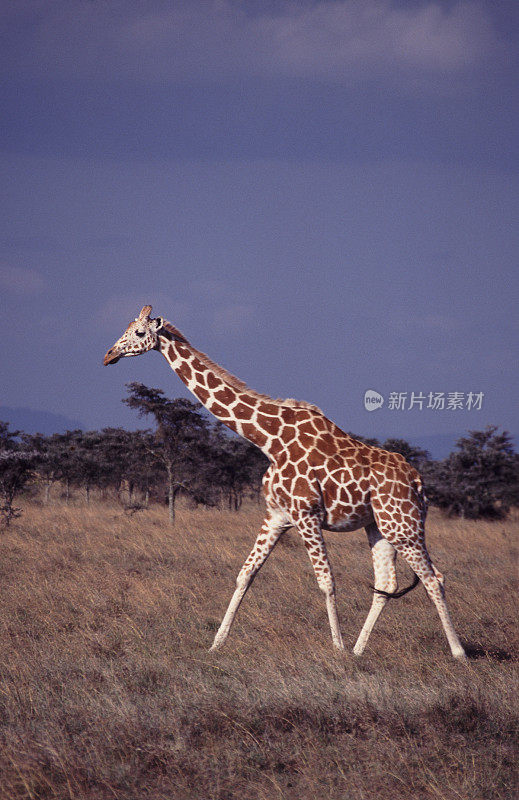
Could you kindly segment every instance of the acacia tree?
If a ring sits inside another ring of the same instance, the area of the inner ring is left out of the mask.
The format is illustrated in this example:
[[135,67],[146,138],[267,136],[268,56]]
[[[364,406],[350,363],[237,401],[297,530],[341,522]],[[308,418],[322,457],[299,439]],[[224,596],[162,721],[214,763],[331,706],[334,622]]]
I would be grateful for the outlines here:
[[79,428],[62,434],[55,434],[56,442],[56,446],[59,451],[60,475],[60,480],[64,487],[64,495],[66,504],[68,504],[70,499],[70,489],[72,485],[79,485],[81,472],[81,444],[84,434]]
[[161,482],[162,477],[161,470],[154,453],[154,434],[148,430],[140,430],[129,433],[127,442],[129,450],[126,466],[123,474],[128,486],[130,508],[139,506],[133,502],[134,493],[137,489],[141,494],[144,506],[148,507],[150,494],[154,486]]
[[71,453],[70,468],[70,480],[74,485],[84,488],[87,503],[90,503],[91,489],[105,487],[109,482],[110,470],[103,456],[103,435],[98,431],[89,431],[87,432],[76,432],[73,449]]
[[499,434],[497,426],[488,426],[482,431],[469,431],[469,436],[460,438],[457,442],[457,448],[445,461],[429,463],[424,471],[426,493],[430,502],[442,508],[450,515],[475,519],[483,517],[496,519],[505,517],[512,505],[519,503],[519,489],[518,458],[514,451],[510,435],[505,431]]
[[7,527],[11,520],[20,516],[21,510],[13,505],[15,498],[34,477],[34,469],[38,455],[35,451],[21,449],[18,440],[20,431],[9,431],[9,423],[0,422],[0,512]]
[[221,423],[216,423],[211,431],[210,446],[210,455],[206,479],[219,488],[220,492],[226,496],[228,509],[238,511],[242,504],[244,495],[248,490],[252,492],[259,491],[261,484],[261,478],[268,466],[268,460],[259,448],[248,441],[229,435]]
[[103,463],[106,483],[114,488],[122,502],[122,492],[127,493],[127,504],[130,509],[139,507],[134,501],[135,490],[141,491],[144,496],[144,504],[147,505],[152,482],[157,476],[157,470],[156,459],[152,456],[153,436],[150,431],[130,431],[120,428],[105,428],[101,432],[98,446],[100,457]]
[[197,469],[207,456],[208,421],[200,414],[201,404],[182,398],[171,400],[165,397],[162,390],[148,387],[138,382],[127,383],[129,396],[122,401],[131,408],[135,409],[140,417],[151,415],[155,419],[156,429],[152,444],[151,452],[166,475],[170,524],[174,526],[175,516],[175,502],[180,490],[189,491],[191,486],[195,484]]
[[32,434],[27,434],[23,433],[21,437],[25,445],[26,449],[34,451],[39,455],[37,474],[44,487],[44,503],[48,504],[50,497],[50,491],[53,484],[62,479],[63,452],[62,437],[59,433],[51,436],[45,436],[40,433]]
[[412,445],[404,439],[396,438],[387,438],[381,446],[385,450],[401,454],[413,467],[420,469],[424,463],[430,460],[430,454],[428,451],[416,446]]

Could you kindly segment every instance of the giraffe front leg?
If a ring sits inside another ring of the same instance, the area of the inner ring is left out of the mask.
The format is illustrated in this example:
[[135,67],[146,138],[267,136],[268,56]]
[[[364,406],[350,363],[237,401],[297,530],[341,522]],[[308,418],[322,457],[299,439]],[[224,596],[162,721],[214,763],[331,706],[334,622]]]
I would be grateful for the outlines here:
[[[374,585],[375,589],[383,590],[390,593],[396,591],[397,583],[395,564],[396,554],[394,547],[382,537],[376,525],[372,524],[366,527],[366,531],[372,555],[375,580]],[[356,656],[362,655],[372,630],[377,620],[388,601],[388,598],[374,591],[371,608],[353,650]]]
[[261,530],[251,551],[239,573],[236,582],[236,588],[221,624],[216,634],[210,650],[216,650],[222,646],[228,635],[237,612],[243,598],[250,586],[254,578],[270,554],[284,531],[291,527],[284,515],[272,511],[265,520]]
[[316,518],[308,518],[300,521],[297,526],[312,564],[319,588],[325,594],[327,611],[332,637],[333,645],[340,650],[345,650],[340,630],[337,610],[334,579],[321,528],[321,523]]

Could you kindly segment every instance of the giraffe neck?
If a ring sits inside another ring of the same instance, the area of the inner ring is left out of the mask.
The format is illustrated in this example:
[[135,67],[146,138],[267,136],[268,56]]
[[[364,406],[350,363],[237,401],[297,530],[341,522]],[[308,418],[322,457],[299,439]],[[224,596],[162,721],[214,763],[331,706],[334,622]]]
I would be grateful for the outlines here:
[[[172,331],[178,332],[170,326],[169,335],[159,335],[159,350],[186,386],[213,415],[229,428],[258,446],[267,456],[271,455],[272,436],[268,430],[268,419],[280,419],[280,402],[252,390],[239,380],[210,360],[208,356],[195,349],[184,337],[171,336]],[[262,424],[257,423],[262,419]]]

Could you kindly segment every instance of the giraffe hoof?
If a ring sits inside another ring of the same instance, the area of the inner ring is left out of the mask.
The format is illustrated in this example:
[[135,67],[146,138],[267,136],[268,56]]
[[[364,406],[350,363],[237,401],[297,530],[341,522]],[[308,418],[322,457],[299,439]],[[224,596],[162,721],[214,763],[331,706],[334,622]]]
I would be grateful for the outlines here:
[[461,663],[463,663],[467,664],[468,662],[468,658],[464,650],[462,648],[462,650],[454,652],[452,654],[455,659]]

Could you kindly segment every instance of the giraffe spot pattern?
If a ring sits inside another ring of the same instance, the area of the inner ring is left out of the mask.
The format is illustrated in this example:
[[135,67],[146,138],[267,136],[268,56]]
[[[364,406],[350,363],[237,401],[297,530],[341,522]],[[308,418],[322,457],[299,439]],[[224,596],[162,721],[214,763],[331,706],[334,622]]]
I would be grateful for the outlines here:
[[[214,392],[213,397],[217,400],[223,405],[227,405],[231,403],[236,399],[236,395],[234,391],[227,387]],[[194,394],[197,394],[196,390]]]
[[254,411],[251,407],[246,405],[242,403],[239,403],[233,407],[233,412],[237,419],[242,420],[248,420],[252,418]]

